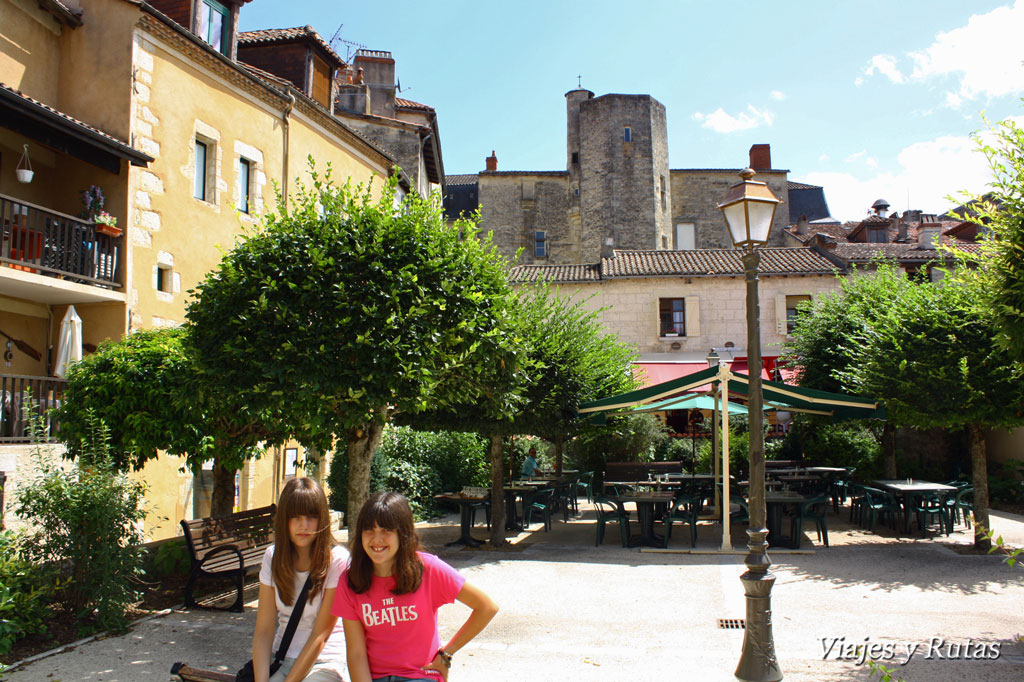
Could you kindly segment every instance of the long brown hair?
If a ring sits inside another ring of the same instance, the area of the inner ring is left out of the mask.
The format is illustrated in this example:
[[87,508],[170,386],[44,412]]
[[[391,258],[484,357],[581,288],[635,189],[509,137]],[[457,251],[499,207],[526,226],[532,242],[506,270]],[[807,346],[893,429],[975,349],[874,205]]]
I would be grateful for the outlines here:
[[379,492],[371,495],[360,510],[355,530],[350,536],[349,547],[351,556],[349,569],[347,573],[349,585],[355,593],[365,593],[371,586],[373,575],[373,563],[363,548],[362,535],[376,526],[398,534],[398,549],[395,557],[392,575],[395,580],[394,594],[404,594],[416,591],[422,582],[423,565],[416,553],[420,548],[420,541],[415,529],[412,512],[406,497],[394,492]]
[[311,563],[309,573],[311,585],[307,600],[315,597],[323,588],[331,562],[331,550],[334,543],[330,528],[330,515],[327,500],[323,489],[315,480],[308,478],[296,478],[288,481],[281,493],[275,513],[274,529],[275,535],[275,550],[272,562],[272,575],[279,597],[284,604],[291,605],[295,598],[295,564],[297,552],[291,541],[289,530],[289,519],[299,516],[313,516],[319,519],[317,535],[311,547]]

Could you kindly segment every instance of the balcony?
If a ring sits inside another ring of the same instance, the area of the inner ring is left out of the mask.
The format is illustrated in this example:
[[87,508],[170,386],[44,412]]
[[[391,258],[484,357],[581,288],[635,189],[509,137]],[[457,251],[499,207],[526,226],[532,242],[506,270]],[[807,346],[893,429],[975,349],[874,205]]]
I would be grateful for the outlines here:
[[[22,290],[9,292],[13,295],[32,300],[42,299],[47,302],[59,302],[58,298],[41,296],[38,291],[33,295],[32,287],[46,289],[46,277],[54,279],[114,293],[122,288],[119,261],[122,251],[123,236],[104,233],[106,227],[0,194],[0,271],[6,268],[34,275],[30,277],[13,276],[11,272],[7,273],[5,289],[10,289],[20,282]],[[119,298],[119,293],[113,297],[100,295],[96,300]]]
[[57,423],[49,414],[49,410],[59,405],[67,383],[66,380],[46,377],[4,374],[0,374],[0,443],[26,443],[32,441],[29,425],[32,413],[43,416],[43,424],[45,432],[42,436],[43,442],[56,442]]

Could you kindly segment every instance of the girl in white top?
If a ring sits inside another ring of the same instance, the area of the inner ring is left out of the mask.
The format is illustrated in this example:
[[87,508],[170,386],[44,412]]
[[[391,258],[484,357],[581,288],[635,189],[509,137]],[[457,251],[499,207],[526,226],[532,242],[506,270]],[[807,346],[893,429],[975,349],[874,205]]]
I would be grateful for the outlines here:
[[[260,573],[259,605],[252,647],[255,682],[343,682],[347,677],[345,644],[343,626],[331,612],[338,581],[348,562],[348,552],[342,546],[334,546],[326,497],[319,483],[307,477],[289,480],[281,494],[275,514],[275,543],[265,554]],[[302,615],[281,667],[271,677],[269,670],[292,612],[292,608],[308,576],[312,580]]]

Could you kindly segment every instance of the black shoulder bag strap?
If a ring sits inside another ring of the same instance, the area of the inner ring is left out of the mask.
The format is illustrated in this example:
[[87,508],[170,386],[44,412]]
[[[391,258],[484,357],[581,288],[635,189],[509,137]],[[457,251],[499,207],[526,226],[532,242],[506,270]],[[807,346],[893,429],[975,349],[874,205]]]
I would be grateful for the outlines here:
[[308,576],[294,605],[293,609],[274,660],[278,668],[285,657],[301,618],[305,605],[307,599],[307,595],[311,586],[311,581]]

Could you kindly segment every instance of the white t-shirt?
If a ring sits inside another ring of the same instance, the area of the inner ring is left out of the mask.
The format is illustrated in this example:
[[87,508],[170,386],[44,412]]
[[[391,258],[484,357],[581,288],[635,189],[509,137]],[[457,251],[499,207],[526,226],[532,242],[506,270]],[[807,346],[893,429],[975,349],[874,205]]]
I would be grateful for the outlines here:
[[[312,632],[313,626],[323,600],[324,590],[336,588],[340,577],[347,566],[349,558],[349,552],[342,546],[335,546],[332,550],[332,559],[324,587],[315,597],[308,598],[285,658],[293,659],[298,657]],[[259,579],[262,584],[275,588],[275,599],[278,616],[278,623],[271,655],[271,660],[275,656],[292,612],[292,605],[285,605],[281,600],[273,580],[272,565],[274,545],[266,550],[259,575]],[[336,663],[335,668],[346,679],[346,647],[342,619],[339,618],[318,659]],[[295,585],[293,591],[293,602],[296,601],[309,573],[296,571],[295,576]]]

